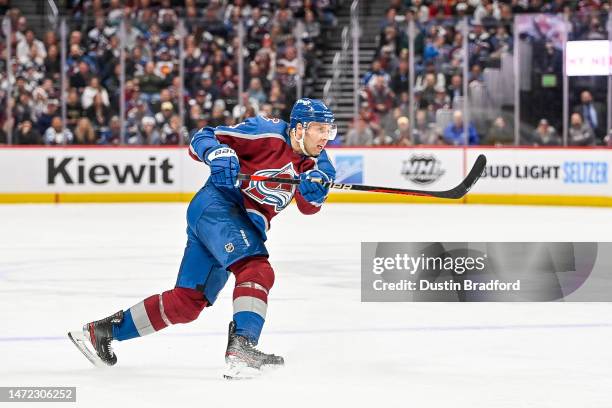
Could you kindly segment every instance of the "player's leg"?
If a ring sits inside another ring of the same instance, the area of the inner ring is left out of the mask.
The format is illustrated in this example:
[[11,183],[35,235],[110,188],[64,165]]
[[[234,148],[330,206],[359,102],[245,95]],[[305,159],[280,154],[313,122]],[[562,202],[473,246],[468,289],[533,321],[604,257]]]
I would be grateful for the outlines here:
[[[246,367],[257,370],[263,365],[283,364],[282,358],[256,350],[254,346],[257,344],[266,316],[268,293],[274,282],[274,273],[267,259],[268,254],[261,234],[240,205],[225,201],[212,204],[203,211],[194,229],[198,232],[198,237],[223,268],[230,269],[236,276],[236,286],[234,290],[234,318],[230,325],[230,329],[226,359],[228,366]],[[237,371],[233,370],[231,376],[239,376]]]
[[[112,365],[116,364],[117,358],[110,346],[112,339],[121,341],[143,336],[160,330],[172,324],[187,323],[195,320],[206,306],[211,304],[205,293],[214,301],[218,292],[227,280],[228,272],[219,273],[219,266],[205,247],[200,244],[192,233],[188,232],[188,239],[175,288],[159,294],[152,295],[128,309],[120,311],[106,318],[86,324],[82,334],[78,332],[72,332],[68,335],[90,361],[97,365],[101,363]],[[209,289],[206,293],[204,289],[208,284]],[[89,349],[87,342],[91,345]]]

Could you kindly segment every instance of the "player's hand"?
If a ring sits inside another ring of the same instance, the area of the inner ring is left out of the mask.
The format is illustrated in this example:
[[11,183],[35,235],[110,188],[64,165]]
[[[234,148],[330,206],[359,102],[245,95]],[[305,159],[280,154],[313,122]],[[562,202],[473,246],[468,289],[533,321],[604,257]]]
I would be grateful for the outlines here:
[[300,175],[300,179],[299,190],[302,196],[310,203],[316,205],[321,205],[325,200],[329,191],[329,188],[318,182],[312,181],[314,179],[320,179],[324,182],[329,182],[333,180],[325,173],[319,170],[310,170]]
[[235,151],[228,146],[223,144],[221,144],[208,150],[205,156],[205,163],[210,166],[211,174],[211,178],[214,185],[218,187],[231,188],[236,187],[240,184],[237,179],[240,169],[239,161]]

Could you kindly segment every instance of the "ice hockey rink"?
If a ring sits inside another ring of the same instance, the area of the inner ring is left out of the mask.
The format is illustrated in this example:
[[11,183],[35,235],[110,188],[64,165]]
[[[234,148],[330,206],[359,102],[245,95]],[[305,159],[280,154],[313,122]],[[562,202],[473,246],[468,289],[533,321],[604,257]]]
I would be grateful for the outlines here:
[[360,242],[368,241],[610,241],[612,210],[601,208],[455,205],[388,205],[328,204],[318,216],[301,216],[293,206],[273,220],[268,245],[276,275],[260,349],[285,356],[286,367],[251,381],[227,381],[221,378],[227,326],[232,314],[231,279],[214,307],[205,309],[197,321],[132,341],[113,344],[120,363],[109,369],[95,369],[65,336],[67,331],[125,308],[150,295],[173,287],[185,242],[185,204],[0,205],[0,272],[1,348],[0,383],[4,386],[77,386],[77,402],[56,405],[89,407],[331,407],[610,407],[612,344],[612,304],[600,303],[360,303]]

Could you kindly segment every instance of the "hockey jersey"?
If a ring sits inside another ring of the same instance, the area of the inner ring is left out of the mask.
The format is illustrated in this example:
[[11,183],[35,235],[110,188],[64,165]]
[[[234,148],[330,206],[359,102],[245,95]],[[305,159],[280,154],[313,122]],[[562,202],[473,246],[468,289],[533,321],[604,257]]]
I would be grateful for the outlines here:
[[[207,150],[221,143],[230,146],[236,153],[239,159],[241,173],[284,178],[296,178],[300,174],[321,165],[321,170],[334,169],[325,151],[316,158],[294,153],[290,143],[288,123],[279,119],[256,116],[247,119],[243,122],[233,126],[206,127],[195,133],[189,147],[189,153],[194,160],[203,161]],[[243,203],[249,217],[265,237],[273,217],[289,205],[294,197],[300,211],[305,214],[312,214],[318,212],[320,208],[304,199],[295,185],[267,182],[243,181],[240,188]]]

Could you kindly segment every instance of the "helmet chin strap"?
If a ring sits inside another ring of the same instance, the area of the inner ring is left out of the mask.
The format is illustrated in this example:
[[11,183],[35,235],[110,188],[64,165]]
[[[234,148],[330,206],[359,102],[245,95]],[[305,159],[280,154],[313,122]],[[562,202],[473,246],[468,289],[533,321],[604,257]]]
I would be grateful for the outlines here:
[[302,125],[302,135],[301,139],[298,140],[298,143],[304,155],[309,156],[310,156],[307,152],[305,148],[304,142],[305,138],[305,127],[303,123]]

